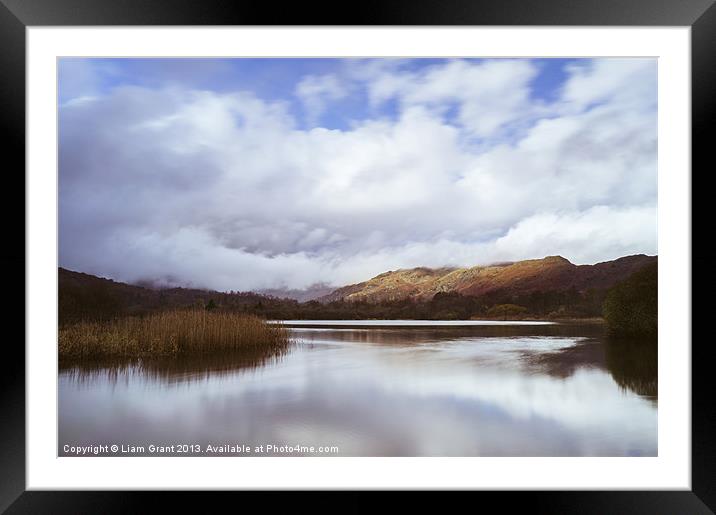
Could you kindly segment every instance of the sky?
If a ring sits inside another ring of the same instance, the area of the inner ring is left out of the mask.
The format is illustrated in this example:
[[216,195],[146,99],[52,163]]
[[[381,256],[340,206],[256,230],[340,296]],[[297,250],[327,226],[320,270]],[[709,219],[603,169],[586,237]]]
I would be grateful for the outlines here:
[[577,264],[591,264],[637,253],[657,254],[657,63],[655,59],[99,59],[62,58],[59,62],[59,263],[62,267],[123,281],[241,291],[275,288],[303,288],[319,283],[343,285],[364,280],[386,271],[419,266],[471,266],[560,255]]

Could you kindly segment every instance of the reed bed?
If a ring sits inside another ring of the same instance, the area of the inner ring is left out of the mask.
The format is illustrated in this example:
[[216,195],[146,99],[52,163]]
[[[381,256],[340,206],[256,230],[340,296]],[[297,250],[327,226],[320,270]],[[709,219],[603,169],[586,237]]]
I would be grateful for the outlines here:
[[289,344],[289,331],[279,324],[268,324],[260,318],[250,315],[198,310],[179,310],[157,313],[142,317],[130,317],[98,322],[82,322],[59,329],[59,359],[109,358],[114,357],[150,357],[209,354],[222,352],[244,352],[261,351],[281,353]]

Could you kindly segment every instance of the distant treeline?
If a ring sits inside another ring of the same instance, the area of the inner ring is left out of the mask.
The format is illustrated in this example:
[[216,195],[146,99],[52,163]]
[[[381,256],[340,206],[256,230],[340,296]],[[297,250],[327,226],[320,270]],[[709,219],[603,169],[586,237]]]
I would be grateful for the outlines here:
[[237,292],[226,293],[187,288],[153,289],[120,283],[90,275],[59,269],[59,315],[60,325],[83,320],[104,320],[126,315],[141,315],[173,309],[202,307],[216,310],[251,314],[268,319],[417,319],[454,320],[476,318],[580,318],[601,316],[606,290],[589,290],[581,293],[575,290],[538,292],[519,295],[503,292],[495,292],[477,297],[461,295],[457,293],[439,293],[427,302],[408,300],[373,303],[341,301],[326,303],[315,301],[300,303],[294,300],[274,298],[253,293]]

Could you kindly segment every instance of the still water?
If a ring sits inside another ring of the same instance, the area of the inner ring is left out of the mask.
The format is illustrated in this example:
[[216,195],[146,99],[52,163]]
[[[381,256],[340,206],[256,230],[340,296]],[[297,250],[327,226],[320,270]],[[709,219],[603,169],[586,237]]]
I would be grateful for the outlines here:
[[165,456],[228,456],[247,455],[278,456],[657,456],[657,361],[655,344],[608,340],[601,326],[496,322],[483,323],[288,321],[295,341],[283,355],[122,363],[80,364],[59,370],[58,455]]

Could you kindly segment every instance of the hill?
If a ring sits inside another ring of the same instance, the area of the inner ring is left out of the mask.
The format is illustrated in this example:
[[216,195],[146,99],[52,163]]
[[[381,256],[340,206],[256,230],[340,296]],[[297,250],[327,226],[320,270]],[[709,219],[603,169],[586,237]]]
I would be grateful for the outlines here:
[[649,265],[657,263],[657,256],[636,255],[593,265],[575,265],[558,256],[481,267],[461,268],[419,268],[386,272],[364,282],[340,288],[317,300],[301,301],[288,298],[286,290],[274,290],[272,295],[250,292],[224,292],[187,288],[160,288],[143,285],[132,285],[60,268],[58,272],[59,290],[59,325],[81,320],[99,320],[130,315],[138,315],[183,308],[208,306],[222,311],[254,314],[269,319],[458,319],[499,317],[504,318],[570,318],[601,317],[603,303],[609,288]]
[[364,282],[343,287],[319,299],[323,302],[343,301],[376,303],[408,300],[417,301],[429,301],[437,294],[455,294],[468,297],[481,297],[486,296],[506,298],[523,297],[534,293],[555,292],[573,292],[584,294],[591,290],[606,290],[646,266],[657,261],[657,256],[634,255],[592,265],[575,265],[561,256],[551,256],[543,258],[495,265],[464,268],[448,268],[432,269],[424,267],[386,272]]
[[79,272],[72,271],[59,267],[58,272],[58,313],[60,324],[81,320],[94,320],[126,315],[138,315],[171,309],[204,306],[212,300],[216,303],[240,311],[250,311],[252,307],[270,300],[271,298],[250,292],[225,293],[208,290],[185,288],[155,288],[128,284]]

